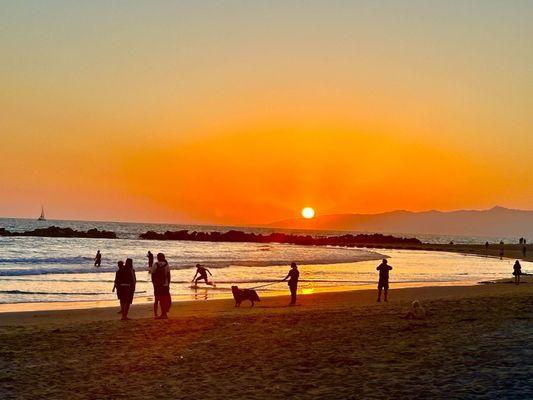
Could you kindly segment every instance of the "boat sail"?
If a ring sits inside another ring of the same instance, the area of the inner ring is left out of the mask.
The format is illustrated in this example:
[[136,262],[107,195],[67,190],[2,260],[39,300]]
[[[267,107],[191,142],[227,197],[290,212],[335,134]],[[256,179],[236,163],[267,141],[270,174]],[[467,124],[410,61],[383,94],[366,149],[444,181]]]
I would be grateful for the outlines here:
[[44,213],[44,209],[42,205],[41,207],[41,213],[38,219],[36,220],[41,221],[46,221],[45,215]]

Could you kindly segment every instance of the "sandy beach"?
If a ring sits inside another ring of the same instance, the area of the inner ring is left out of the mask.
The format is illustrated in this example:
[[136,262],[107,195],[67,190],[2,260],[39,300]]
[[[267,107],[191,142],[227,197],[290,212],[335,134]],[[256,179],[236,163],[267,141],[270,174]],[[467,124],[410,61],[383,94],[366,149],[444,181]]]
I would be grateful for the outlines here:
[[[300,296],[297,307],[287,307],[288,297],[267,297],[253,309],[244,304],[240,309],[234,308],[231,300],[175,303],[168,321],[153,321],[149,304],[133,305],[131,313],[132,321],[120,322],[116,313],[118,307],[74,310],[6,313],[0,315],[0,398],[5,399],[182,399],[207,398],[211,399],[406,398],[527,398],[533,396],[533,284],[516,285],[505,283],[462,287],[429,287],[390,290],[390,303],[376,303],[374,290],[312,294]],[[413,299],[418,299],[429,313],[426,320],[417,321],[400,319]]]

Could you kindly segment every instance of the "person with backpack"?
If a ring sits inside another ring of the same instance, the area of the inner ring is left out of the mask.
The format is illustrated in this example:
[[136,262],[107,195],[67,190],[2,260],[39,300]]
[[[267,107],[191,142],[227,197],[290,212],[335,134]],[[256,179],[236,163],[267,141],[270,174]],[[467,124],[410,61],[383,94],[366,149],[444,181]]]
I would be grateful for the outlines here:
[[[158,259],[149,270],[154,289],[154,305],[153,307],[155,319],[169,319],[167,314],[170,308],[171,303],[170,288],[170,284],[171,278],[169,265],[163,253],[158,253],[156,257]],[[161,315],[158,317],[158,304],[161,309]]]

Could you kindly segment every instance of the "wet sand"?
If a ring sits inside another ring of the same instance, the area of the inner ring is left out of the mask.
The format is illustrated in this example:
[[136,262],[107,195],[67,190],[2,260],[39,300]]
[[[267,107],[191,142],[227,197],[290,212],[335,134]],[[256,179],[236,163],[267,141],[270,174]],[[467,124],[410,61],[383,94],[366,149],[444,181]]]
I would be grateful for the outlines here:
[[[118,321],[117,308],[8,313],[0,315],[0,399],[257,399],[442,398],[531,398],[533,394],[533,283],[516,286],[505,282],[478,286],[391,289],[389,303],[375,303],[375,290],[323,293],[300,296],[298,307],[287,307],[288,297],[269,297],[252,309],[246,303],[239,309],[234,308],[231,300],[177,303],[172,308],[170,321],[153,321],[149,304],[133,305],[130,322]],[[400,319],[413,299],[419,299],[428,312],[427,320],[413,321]]]

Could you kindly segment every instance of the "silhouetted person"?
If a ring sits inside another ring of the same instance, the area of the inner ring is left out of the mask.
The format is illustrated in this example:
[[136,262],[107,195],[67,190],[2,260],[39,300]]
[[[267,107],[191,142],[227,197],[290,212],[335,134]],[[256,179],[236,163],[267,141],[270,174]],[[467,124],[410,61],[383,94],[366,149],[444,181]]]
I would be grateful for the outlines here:
[[[118,261],[117,264],[117,272],[122,269],[123,269],[124,265],[124,262],[122,261]],[[113,291],[114,293],[117,286],[116,278],[114,284],[112,291]],[[117,299],[118,297],[118,292],[117,294]],[[118,312],[121,313],[121,312],[122,311]]]
[[514,264],[513,269],[514,281],[516,285],[519,285],[520,281],[520,277],[522,273],[521,270],[521,265],[519,261],[517,259]]
[[94,266],[96,267],[100,267],[101,263],[101,258],[102,258],[100,250],[97,250],[96,257],[95,255],[94,262]]
[[[117,262],[117,271],[122,269],[124,266],[124,262],[120,260],[120,261]],[[115,280],[112,292],[113,291],[114,293],[116,289],[116,278]],[[120,306],[120,310],[116,313],[121,314],[122,314],[122,306]],[[120,303],[120,299],[118,295],[118,290],[117,293],[117,298],[119,301]]]
[[148,268],[151,269],[153,265],[154,259],[153,253],[150,251],[147,252],[148,264]]
[[387,298],[389,286],[389,271],[392,270],[392,266],[388,265],[388,261],[385,259],[383,259],[381,264],[375,269],[379,271],[378,291],[378,295],[377,302],[381,302],[382,289],[384,292],[384,301],[387,302],[389,298]]
[[[171,301],[170,296],[170,268],[163,253],[157,253],[157,260],[149,271],[151,275],[154,289],[154,304],[153,308],[154,312],[154,317],[157,319],[167,319]],[[158,307],[158,303],[161,308],[161,315],[157,317]]]
[[502,241],[500,241],[500,246],[499,253],[500,259],[502,259],[504,255],[504,242]]
[[297,289],[299,277],[299,272],[296,263],[292,262],[294,263],[291,263],[291,269],[288,273],[288,275],[282,280],[285,281],[289,278],[288,285],[290,290],[291,296],[291,300],[290,305],[295,305],[296,303],[297,293]]
[[200,264],[196,264],[196,271],[194,276],[191,282],[195,281],[195,285],[197,285],[200,280],[204,280],[207,285],[211,285],[214,286],[213,282],[209,282],[208,279],[207,272],[211,276],[212,276],[211,272]]
[[485,246],[486,252],[487,252],[489,248],[489,242],[487,241],[485,242]]
[[129,309],[132,303],[136,284],[136,279],[135,272],[133,268],[133,262],[131,258],[127,258],[125,265],[121,262],[118,263],[119,268],[116,273],[114,286],[113,290],[117,289],[117,295],[120,301],[121,306],[122,320],[128,320],[128,315]]
[[524,244],[522,247],[522,251],[523,257],[526,257],[527,251],[527,246]]

